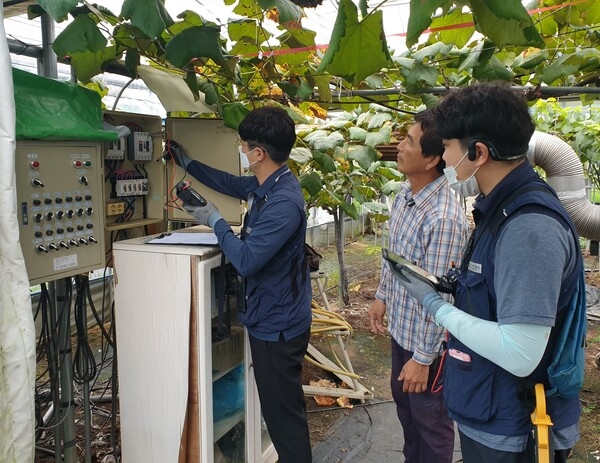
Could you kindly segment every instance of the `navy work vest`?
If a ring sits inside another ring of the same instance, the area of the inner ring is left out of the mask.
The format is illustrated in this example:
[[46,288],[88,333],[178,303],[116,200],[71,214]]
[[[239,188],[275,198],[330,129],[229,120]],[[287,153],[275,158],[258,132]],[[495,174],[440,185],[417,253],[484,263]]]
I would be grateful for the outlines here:
[[[527,434],[532,427],[530,415],[535,405],[532,394],[534,383],[545,382],[546,372],[562,316],[577,285],[582,263],[581,253],[576,254],[578,261],[570,275],[563,279],[558,303],[556,322],[543,358],[533,373],[528,378],[519,378],[481,356],[450,335],[447,349],[456,349],[472,357],[469,363],[447,354],[444,372],[444,397],[450,417],[456,421],[478,430],[498,435],[515,436]],[[538,176],[529,163],[525,162],[514,170],[496,188],[500,188],[493,197],[486,198],[494,201],[486,216],[476,208],[473,213],[476,221],[476,228],[470,242],[472,249],[468,249],[459,274],[455,302],[456,307],[476,317],[486,320],[497,321],[496,295],[494,285],[494,252],[501,225],[522,213],[541,213],[554,218],[571,231],[579,249],[578,236],[574,226],[553,190]],[[579,397],[568,400],[557,398],[548,399],[547,408],[557,430],[577,423],[580,413]]]

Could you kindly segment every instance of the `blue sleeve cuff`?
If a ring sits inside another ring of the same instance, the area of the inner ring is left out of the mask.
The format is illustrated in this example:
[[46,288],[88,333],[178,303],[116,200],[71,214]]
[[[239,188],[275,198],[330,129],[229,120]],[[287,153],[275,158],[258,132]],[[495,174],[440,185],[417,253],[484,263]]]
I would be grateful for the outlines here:
[[445,304],[447,304],[447,302],[441,298],[441,296],[436,292],[432,292],[425,295],[422,301],[423,306],[431,316],[435,318],[437,311]]
[[218,212],[212,212],[208,218],[207,223],[210,228],[214,229],[215,224],[221,219],[223,219],[222,215]]

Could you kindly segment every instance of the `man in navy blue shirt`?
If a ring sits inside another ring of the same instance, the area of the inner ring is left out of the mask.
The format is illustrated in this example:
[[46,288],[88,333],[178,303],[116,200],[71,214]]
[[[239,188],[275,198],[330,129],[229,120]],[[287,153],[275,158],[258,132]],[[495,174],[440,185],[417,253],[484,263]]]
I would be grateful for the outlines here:
[[302,363],[310,338],[312,291],[309,270],[304,257],[304,249],[306,230],[306,208],[300,184],[287,166],[287,161],[296,139],[294,122],[284,110],[276,107],[263,107],[251,111],[240,124],[238,130],[241,141],[239,152],[242,167],[251,171],[255,175],[235,176],[190,159],[181,150],[176,150],[175,161],[199,181],[218,192],[247,201],[249,210],[245,217],[241,235],[237,237],[212,202],[203,207],[185,207],[199,224],[211,227],[215,233],[222,251],[245,281],[245,300],[238,309],[238,318],[247,329],[250,343],[254,373],[264,419],[281,463],[308,463],[312,461],[310,440],[302,382]]

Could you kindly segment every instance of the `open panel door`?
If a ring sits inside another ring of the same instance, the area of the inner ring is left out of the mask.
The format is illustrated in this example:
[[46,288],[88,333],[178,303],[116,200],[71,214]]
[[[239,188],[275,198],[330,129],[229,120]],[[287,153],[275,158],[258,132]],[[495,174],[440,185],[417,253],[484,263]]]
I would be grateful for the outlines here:
[[[173,140],[182,146],[185,152],[190,158],[235,175],[241,175],[238,148],[238,133],[226,127],[221,119],[166,118],[166,140]],[[241,225],[243,211],[241,201],[208,188],[191,176],[184,173],[183,169],[175,166],[173,162],[167,161],[167,196],[172,197],[174,186],[180,181],[184,179],[191,181],[193,188],[209,201],[214,203],[225,220],[232,226]],[[167,214],[168,220],[182,222],[194,221],[193,217],[185,211],[174,208],[169,208]]]

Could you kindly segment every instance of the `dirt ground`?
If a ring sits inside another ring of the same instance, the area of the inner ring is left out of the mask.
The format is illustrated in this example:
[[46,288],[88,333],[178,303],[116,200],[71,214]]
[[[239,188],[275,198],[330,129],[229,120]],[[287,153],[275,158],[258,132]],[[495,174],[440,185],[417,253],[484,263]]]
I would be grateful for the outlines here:
[[[373,393],[373,398],[366,402],[365,407],[372,401],[391,400],[389,381],[390,353],[390,335],[376,335],[371,332],[367,314],[368,307],[374,298],[379,279],[380,251],[374,244],[373,237],[368,237],[348,243],[345,253],[346,266],[350,284],[350,306],[340,308],[338,301],[338,280],[337,259],[334,246],[318,249],[323,256],[320,269],[328,275],[325,286],[327,298],[332,310],[340,314],[353,328],[352,336],[344,341],[354,372],[360,376],[359,382]],[[350,411],[348,408],[335,404],[319,406],[315,398],[307,396],[307,405],[312,445],[326,438],[330,426]],[[339,385],[340,381],[332,374],[305,361],[304,368],[304,384],[308,384],[312,381],[329,380]],[[336,341],[325,337],[313,336],[311,342],[318,350],[331,359],[340,354]],[[358,400],[351,400],[351,406],[362,406]],[[324,304],[315,292],[315,299],[320,306]]]
[[[354,371],[360,375],[360,383],[373,392],[373,401],[392,400],[389,389],[390,343],[389,335],[375,335],[371,333],[367,315],[368,308],[374,297],[378,282],[380,248],[376,246],[376,238],[368,235],[359,240],[348,243],[345,253],[346,265],[350,280],[350,307],[338,309],[336,257],[333,246],[318,250],[324,256],[322,269],[328,273],[327,295],[331,306],[347,320],[353,328],[353,336],[345,343]],[[596,461],[600,460],[600,369],[595,358],[600,355],[600,323],[589,321],[588,325],[586,359],[586,371],[585,382],[581,395],[583,414],[580,422],[581,430],[581,439],[574,449],[570,460],[574,463]],[[349,409],[336,404],[323,406],[318,406],[314,398],[307,396],[307,405],[309,412],[309,422],[313,444],[326,438],[329,428],[345,414],[349,413]],[[335,380],[334,376],[312,365],[305,363],[305,384],[316,379],[326,379]],[[600,272],[588,272],[588,283],[600,288]],[[313,338],[312,343],[327,356],[328,344],[324,341]],[[599,261],[588,258],[586,262],[586,268],[597,269]],[[352,400],[352,406],[369,406],[369,401],[365,404]]]

